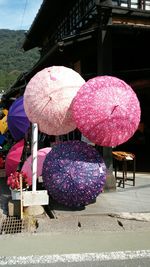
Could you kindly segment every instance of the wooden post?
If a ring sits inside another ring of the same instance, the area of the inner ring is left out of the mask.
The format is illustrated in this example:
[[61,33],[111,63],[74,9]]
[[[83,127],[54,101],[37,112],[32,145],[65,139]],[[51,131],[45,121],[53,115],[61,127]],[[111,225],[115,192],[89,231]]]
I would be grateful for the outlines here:
[[[97,74],[100,75],[111,75],[112,71],[112,47],[111,32],[112,31],[107,28],[107,24],[105,27],[106,28],[100,26],[98,31],[97,40],[98,40],[97,45]],[[103,156],[107,169],[107,175],[106,182],[104,190],[115,190],[116,188],[116,180],[113,174],[113,167],[112,148],[110,147],[102,147],[102,152]]]

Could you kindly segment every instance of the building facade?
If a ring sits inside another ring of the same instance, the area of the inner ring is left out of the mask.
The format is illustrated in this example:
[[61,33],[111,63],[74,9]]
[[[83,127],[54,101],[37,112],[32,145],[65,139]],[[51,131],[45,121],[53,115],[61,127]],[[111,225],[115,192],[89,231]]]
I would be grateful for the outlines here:
[[[16,82],[6,96],[10,95],[20,88],[23,91],[26,85],[32,76],[45,67],[56,65],[63,65],[72,68],[81,74],[86,81],[91,78],[100,75],[111,75],[119,78],[130,84],[138,96],[141,106],[142,113],[139,129],[129,141],[114,149],[119,150],[130,151],[136,154],[137,164],[137,170],[142,171],[150,171],[149,162],[150,136],[149,102],[150,98],[150,4],[150,0],[73,0],[69,1],[65,0],[60,0],[54,1],[44,0],[38,13],[31,27],[26,35],[23,47],[25,51],[38,47],[40,52],[40,59],[35,66],[20,78]],[[104,158],[109,171],[106,188],[114,188],[115,182],[112,173],[112,148],[100,148],[103,152]]]

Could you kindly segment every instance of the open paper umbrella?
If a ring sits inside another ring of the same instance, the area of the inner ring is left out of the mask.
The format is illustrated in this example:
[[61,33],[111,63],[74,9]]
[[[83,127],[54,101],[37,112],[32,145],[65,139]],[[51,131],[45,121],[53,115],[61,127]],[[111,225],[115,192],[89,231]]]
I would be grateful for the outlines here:
[[46,68],[36,74],[30,81],[27,86],[25,90],[24,97],[24,105],[26,113],[29,119],[33,123],[37,123],[40,131],[49,135],[62,135],[74,130],[76,126],[71,116],[70,111],[70,105],[79,88],[85,83],[84,79],[76,72],[69,68],[61,66],[55,66]]
[[8,153],[6,157],[5,164],[6,175],[9,176],[10,174],[15,172],[16,171],[21,158],[24,146],[24,141],[23,139],[21,140],[11,147],[11,148]]
[[1,146],[4,142],[6,138],[6,136],[1,134],[0,135],[0,144]]
[[[45,147],[47,148],[43,148],[37,151],[37,177],[38,177],[42,175],[42,171],[43,163],[47,154],[51,151],[51,148],[49,147]],[[28,177],[32,178],[32,155],[27,158],[27,159],[24,163],[22,167],[22,171],[26,173]]]
[[116,146],[127,141],[135,132],[138,127],[140,120],[140,114],[141,114],[139,102],[136,95],[130,86],[123,81],[117,78],[109,76],[98,76],[98,77],[91,79],[84,84],[80,89],[77,94],[72,103],[72,114],[76,123],[77,127],[82,133],[84,136],[94,143],[103,146]]
[[7,132],[8,128],[7,120],[8,110],[7,109],[3,109],[2,112],[3,116],[4,115],[2,119],[0,119],[0,132],[2,135]]
[[99,154],[95,148],[89,145],[84,142],[78,141],[69,141],[54,146],[51,151],[47,154],[46,158],[43,164],[43,169],[42,173],[43,179],[45,186],[49,193],[57,202],[69,207],[78,207],[86,205],[92,202],[101,192],[105,182],[106,174],[106,168],[104,162]]
[[7,119],[8,123],[8,127],[10,131],[11,134],[16,141],[22,139],[27,131],[30,125],[29,119],[28,119],[24,109],[23,98],[23,96],[20,97],[14,101],[14,102],[11,106],[9,110]]
[[3,134],[7,132],[8,128],[7,120],[7,116],[4,116],[0,121],[0,130],[1,134]]

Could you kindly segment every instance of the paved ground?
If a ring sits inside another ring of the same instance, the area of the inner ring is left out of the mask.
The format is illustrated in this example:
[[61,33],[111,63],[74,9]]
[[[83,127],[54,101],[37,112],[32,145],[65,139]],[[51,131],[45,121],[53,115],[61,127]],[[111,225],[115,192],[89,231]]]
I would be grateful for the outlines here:
[[0,177],[0,218],[3,215],[7,215],[8,206],[7,203],[8,205],[8,200],[11,198],[10,191],[7,185],[6,184],[6,178],[2,177],[4,178]]
[[[134,188],[130,183],[123,188],[119,188],[114,192],[104,192],[98,197],[96,202],[88,206],[81,210],[69,210],[54,204],[52,212],[55,218],[51,218],[45,213],[35,217],[37,221],[37,225],[31,223],[29,231],[16,234],[5,234],[5,232],[1,232],[0,237],[0,265],[13,265],[29,263],[25,266],[32,266],[36,259],[37,266],[43,266],[42,262],[56,266],[84,266],[98,266],[103,256],[106,258],[106,253],[110,260],[107,262],[111,262],[115,255],[117,260],[111,266],[127,266],[129,262],[123,261],[134,258],[135,262],[131,261],[133,266],[149,266],[150,252],[150,174],[143,173],[136,173],[136,185]],[[5,178],[0,178],[0,227],[4,218],[7,214],[7,203],[10,198],[10,192],[6,184]],[[73,263],[71,265],[67,262]]]
[[[135,186],[132,186],[132,182],[130,181],[129,180],[127,184],[126,182],[125,188],[119,187],[117,187],[116,191],[112,192],[107,192],[100,194],[95,203],[92,204],[85,207],[85,209],[77,210],[73,210],[73,211],[66,209],[63,207],[57,205],[53,205],[53,211],[55,215],[58,219],[59,216],[70,214],[75,215],[95,215],[112,213],[129,212],[135,212],[139,213],[144,212],[150,212],[150,173],[136,173],[136,182]],[[130,173],[129,176],[131,175]]]
[[102,232],[99,230],[91,232],[67,232],[67,234],[64,232],[55,233],[57,232],[49,233],[51,232],[36,234],[29,234],[21,235],[21,234],[10,237],[6,235],[4,236],[0,236],[0,256],[13,256],[44,255],[54,255],[72,254],[93,253],[125,251],[140,251],[145,250],[149,251],[150,256],[150,231],[128,231],[112,232],[108,231]]
[[[39,216],[36,216],[37,222],[38,220],[37,228],[31,227],[31,231],[34,232],[39,233],[47,231],[52,232],[73,231],[78,232],[80,229],[80,232],[97,230],[106,231],[125,231],[123,230],[132,231],[136,230],[140,231],[144,229],[149,232],[150,228],[150,173],[136,173],[136,183],[135,187],[131,185],[131,181],[127,183],[125,188],[117,187],[116,191],[112,192],[104,192],[97,198],[96,202],[92,204],[87,206],[83,209],[79,210],[70,210],[55,204],[52,205],[51,209],[54,219],[50,219],[48,215],[45,213]],[[10,192],[6,184],[5,178],[0,178],[0,218],[3,218],[3,216],[7,215],[7,205],[8,201],[11,197]],[[135,220],[128,220],[133,219]]]

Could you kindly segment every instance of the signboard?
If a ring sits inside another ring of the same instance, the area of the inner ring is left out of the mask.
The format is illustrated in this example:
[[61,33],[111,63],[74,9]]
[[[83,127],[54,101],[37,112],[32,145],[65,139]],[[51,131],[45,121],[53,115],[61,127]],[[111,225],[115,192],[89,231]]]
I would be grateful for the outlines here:
[[23,191],[22,194],[22,200],[24,208],[26,206],[43,205],[48,205],[49,201],[49,197],[47,193],[47,190],[41,190],[37,191]]

